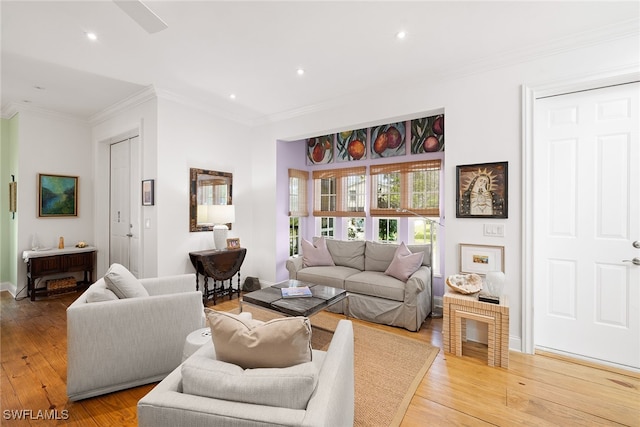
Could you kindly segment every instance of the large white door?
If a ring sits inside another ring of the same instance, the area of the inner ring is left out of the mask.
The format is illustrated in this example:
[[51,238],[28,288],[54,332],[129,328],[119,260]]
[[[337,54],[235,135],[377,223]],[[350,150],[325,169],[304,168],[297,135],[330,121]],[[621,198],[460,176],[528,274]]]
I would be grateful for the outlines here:
[[534,339],[536,347],[570,354],[632,368],[640,368],[640,267],[629,260],[640,257],[640,249],[635,247],[640,239],[640,180],[639,103],[640,82],[536,100],[533,156],[534,274]]
[[136,202],[140,200],[140,187],[134,184],[139,181],[138,176],[137,160],[138,146],[138,136],[111,145],[110,190],[110,234],[109,263],[119,263],[126,267],[137,277],[139,272],[138,252],[140,233],[138,206]]

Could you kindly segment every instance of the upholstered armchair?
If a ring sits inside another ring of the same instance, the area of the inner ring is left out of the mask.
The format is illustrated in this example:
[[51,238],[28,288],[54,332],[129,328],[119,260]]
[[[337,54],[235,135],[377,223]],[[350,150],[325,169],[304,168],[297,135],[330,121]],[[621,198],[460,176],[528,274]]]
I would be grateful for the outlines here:
[[[312,350],[312,362],[282,368],[262,369],[248,369],[244,372],[240,367],[226,366],[230,376],[236,375],[233,380],[226,380],[221,374],[218,381],[209,381],[206,376],[208,367],[216,363],[216,353],[213,341],[205,344],[138,402],[138,423],[139,427],[208,426],[224,427],[253,426],[307,426],[352,427],[354,420],[354,344],[352,321],[340,320],[327,351]],[[210,389],[203,394],[213,394],[221,396],[216,398],[186,392],[188,376],[196,377],[200,387]],[[292,383],[308,374],[309,369],[317,375],[310,391],[308,384]],[[251,375],[250,379],[242,378],[243,375]],[[307,393],[307,397],[300,398]]]
[[74,401],[161,380],[181,363],[185,338],[190,332],[203,327],[205,322],[201,292],[195,290],[195,274],[180,275],[139,280],[140,290],[144,295],[127,298],[119,298],[110,291],[102,277],[67,308],[67,396]]

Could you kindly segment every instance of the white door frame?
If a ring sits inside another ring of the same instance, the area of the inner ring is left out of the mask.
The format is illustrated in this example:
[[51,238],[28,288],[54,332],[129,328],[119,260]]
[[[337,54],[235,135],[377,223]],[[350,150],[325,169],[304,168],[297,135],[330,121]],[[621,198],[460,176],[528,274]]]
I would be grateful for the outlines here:
[[522,207],[523,217],[522,240],[522,262],[521,279],[523,284],[522,301],[522,352],[531,354],[535,352],[534,332],[534,285],[533,230],[534,221],[533,212],[533,159],[532,152],[534,140],[534,133],[535,102],[537,98],[563,94],[640,81],[640,71],[633,69],[620,70],[612,74],[588,76],[584,78],[530,86],[522,85],[522,139],[523,143],[522,154]]
[[[94,199],[95,225],[95,242],[96,247],[107,249],[97,252],[97,278],[105,273],[109,266],[110,224],[109,212],[110,170],[110,145],[117,142],[133,137],[137,136],[141,137],[138,149],[137,157],[141,163],[142,131],[142,126],[140,125],[111,137],[99,140],[96,145],[95,182],[94,186],[96,195]],[[139,260],[143,260],[143,246],[142,241],[143,237],[141,232],[139,250]],[[135,215],[141,221],[141,209],[138,205]],[[142,164],[134,165],[142,171]],[[142,265],[140,268],[142,275]]]

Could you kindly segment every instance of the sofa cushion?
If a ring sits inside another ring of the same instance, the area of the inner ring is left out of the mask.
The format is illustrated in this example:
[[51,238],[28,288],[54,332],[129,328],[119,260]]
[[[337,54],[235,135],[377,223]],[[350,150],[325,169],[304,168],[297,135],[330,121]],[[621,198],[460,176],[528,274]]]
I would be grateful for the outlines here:
[[113,263],[105,274],[104,278],[107,288],[120,298],[148,297],[149,295],[147,291],[137,278],[126,268],[120,264],[116,263]]
[[306,409],[307,404],[318,383],[319,370],[314,362],[308,362],[285,368],[270,368],[244,369],[237,365],[201,356],[194,355],[186,360],[181,367],[183,393],[230,401],[295,409]]
[[430,266],[431,258],[431,245],[429,244],[417,244],[419,245],[413,244],[415,245],[407,245],[407,248],[413,253],[423,252],[424,254],[422,264],[424,266]]
[[303,238],[301,244],[302,248],[303,262],[303,266],[307,267],[310,266],[335,266],[334,262],[328,250],[324,236],[312,243],[304,239]]
[[399,280],[393,277],[387,275],[382,272],[365,271],[349,277],[345,281],[345,288],[348,292],[372,296],[396,301],[403,302],[405,297],[405,282]]
[[350,267],[362,271],[365,267],[365,241],[348,241],[329,239],[326,241],[326,245],[336,266],[341,266]]
[[392,276],[404,282],[406,282],[411,275],[421,266],[423,260],[424,252],[411,253],[403,241],[398,247],[394,255],[394,257],[389,266],[385,271],[385,274]]
[[278,318],[264,323],[246,320],[223,312],[207,310],[207,318],[212,334],[212,338],[218,360],[238,365],[243,368],[281,368],[311,361],[312,356],[311,343],[311,326],[308,318],[302,317],[296,317]]
[[371,241],[367,241],[365,251],[365,270],[370,271],[375,271],[384,272],[389,266],[392,260],[398,245],[392,244],[385,244]]
[[297,279],[303,281],[326,286],[330,286],[343,289],[345,279],[362,271],[349,267],[340,266],[328,267],[324,267],[309,267],[299,270],[297,274]]

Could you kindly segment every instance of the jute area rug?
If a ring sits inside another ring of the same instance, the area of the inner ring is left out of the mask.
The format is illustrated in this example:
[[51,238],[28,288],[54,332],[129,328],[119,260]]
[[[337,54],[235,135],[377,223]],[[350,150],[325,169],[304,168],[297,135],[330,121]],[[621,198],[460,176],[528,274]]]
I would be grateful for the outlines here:
[[[416,390],[440,350],[417,338],[411,338],[369,326],[367,322],[353,319],[355,357],[354,361],[355,375],[355,427],[399,426]],[[311,317],[312,331],[312,348],[326,350],[338,323],[345,316],[321,312]],[[255,319],[266,321],[280,316],[266,310],[245,306],[245,311],[250,311]]]

